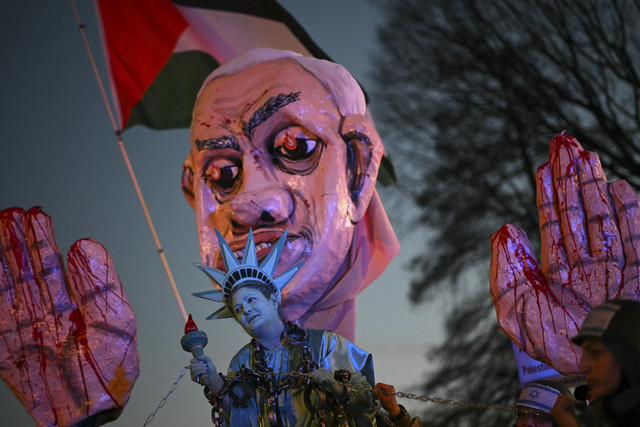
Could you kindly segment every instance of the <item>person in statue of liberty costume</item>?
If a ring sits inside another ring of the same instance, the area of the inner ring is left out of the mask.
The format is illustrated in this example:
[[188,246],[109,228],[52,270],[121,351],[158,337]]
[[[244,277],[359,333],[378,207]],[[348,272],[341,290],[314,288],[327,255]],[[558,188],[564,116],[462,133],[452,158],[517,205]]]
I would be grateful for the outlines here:
[[193,294],[225,305],[207,318],[234,318],[252,338],[251,342],[240,350],[230,362],[227,380],[220,376],[212,359],[205,355],[192,359],[190,363],[191,379],[207,388],[205,392],[231,426],[255,426],[278,425],[287,426],[334,425],[374,425],[377,408],[372,388],[375,383],[372,356],[342,337],[330,331],[300,328],[292,323],[283,321],[278,310],[281,291],[303,263],[295,265],[276,278],[274,274],[279,257],[285,245],[287,233],[283,233],[262,263],[258,265],[255,243],[250,230],[241,263],[238,262],[232,250],[218,231],[217,235],[223,256],[226,272],[202,265],[197,266],[222,289]]

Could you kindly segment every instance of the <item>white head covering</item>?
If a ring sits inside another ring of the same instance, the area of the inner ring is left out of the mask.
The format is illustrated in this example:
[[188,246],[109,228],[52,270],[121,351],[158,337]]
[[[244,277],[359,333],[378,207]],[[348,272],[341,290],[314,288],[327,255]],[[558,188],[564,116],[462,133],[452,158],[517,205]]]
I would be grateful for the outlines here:
[[198,98],[205,87],[215,79],[222,76],[230,75],[243,70],[262,63],[284,58],[288,58],[297,62],[305,69],[313,75],[327,88],[343,116],[351,114],[366,114],[366,101],[360,86],[350,73],[342,66],[336,63],[302,55],[292,51],[263,48],[256,48],[248,51],[225,63],[213,71],[205,80],[198,94]]

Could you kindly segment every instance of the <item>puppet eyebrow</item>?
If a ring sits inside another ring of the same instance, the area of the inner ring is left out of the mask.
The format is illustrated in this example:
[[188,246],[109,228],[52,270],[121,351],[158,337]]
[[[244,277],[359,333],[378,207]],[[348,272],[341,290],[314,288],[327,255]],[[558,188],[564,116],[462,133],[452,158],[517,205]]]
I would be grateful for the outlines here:
[[250,137],[252,130],[256,127],[264,122],[281,108],[289,104],[299,100],[300,92],[292,92],[288,94],[281,94],[271,97],[257,110],[253,113],[249,121],[242,123],[242,129],[245,136]]
[[232,149],[238,151],[240,151],[239,145],[236,139],[232,136],[221,136],[223,137],[213,138],[202,140],[196,139],[195,144],[198,151],[212,150],[219,149]]
[[[299,100],[300,92],[292,92],[288,94],[281,94],[268,98],[262,106],[254,112],[248,122],[242,122],[242,129],[245,136],[249,137],[253,129],[264,122],[280,109],[289,104]],[[195,144],[198,151],[221,149],[231,149],[240,151],[239,144],[233,135],[203,140],[196,139]]]

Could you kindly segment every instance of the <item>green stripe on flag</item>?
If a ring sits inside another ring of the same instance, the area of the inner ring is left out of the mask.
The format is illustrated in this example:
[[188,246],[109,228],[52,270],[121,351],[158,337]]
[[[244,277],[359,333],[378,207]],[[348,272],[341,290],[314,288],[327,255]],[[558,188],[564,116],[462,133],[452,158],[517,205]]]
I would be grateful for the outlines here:
[[173,54],[144,95],[141,101],[133,107],[125,129],[138,125],[143,125],[156,130],[179,128],[190,128],[191,115],[197,94],[203,81],[219,64],[212,56],[200,51],[190,51]]
[[381,185],[386,186],[391,186],[397,184],[397,178],[393,164],[391,158],[386,152],[382,157],[381,162],[378,173],[377,180]]

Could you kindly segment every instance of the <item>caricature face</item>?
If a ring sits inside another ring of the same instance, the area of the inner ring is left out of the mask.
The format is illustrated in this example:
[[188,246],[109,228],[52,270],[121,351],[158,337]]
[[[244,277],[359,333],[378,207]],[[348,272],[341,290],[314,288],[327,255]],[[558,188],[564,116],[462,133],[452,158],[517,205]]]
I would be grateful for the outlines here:
[[287,243],[279,261],[276,276],[297,263],[307,261],[283,291],[283,312],[286,318],[296,318],[328,290],[344,261],[352,240],[354,223],[361,218],[366,207],[358,203],[349,180],[354,170],[347,168],[348,146],[340,132],[344,121],[328,90],[312,75],[293,60],[280,59],[257,65],[231,75],[217,78],[204,89],[197,101],[191,129],[192,150],[186,163],[183,184],[187,197],[196,211],[203,263],[221,268],[221,258],[214,229],[218,229],[234,251],[241,251],[244,247],[249,229],[253,229],[259,261],[267,254],[271,245],[288,229]]
[[600,342],[596,340],[585,340],[582,344],[583,351],[579,366],[580,370],[587,376],[587,385],[589,386],[590,398],[593,400],[615,394],[620,386],[622,377],[622,371],[620,366],[611,352]]

